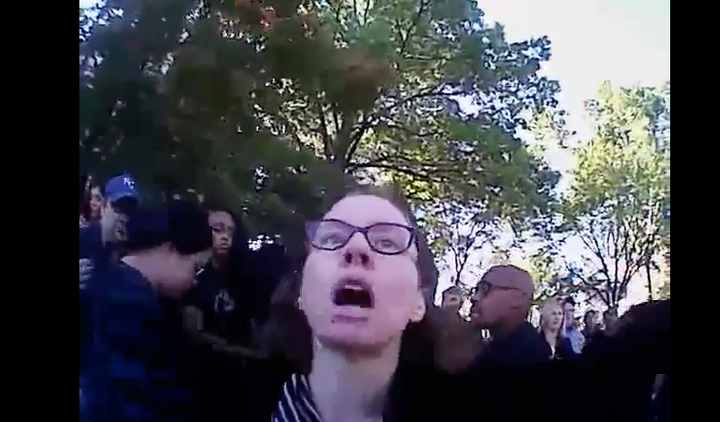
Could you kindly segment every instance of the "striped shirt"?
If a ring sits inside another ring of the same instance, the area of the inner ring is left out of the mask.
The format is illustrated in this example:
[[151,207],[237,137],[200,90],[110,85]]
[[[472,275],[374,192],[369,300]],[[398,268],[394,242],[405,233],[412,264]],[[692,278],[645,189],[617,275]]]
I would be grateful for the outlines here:
[[301,374],[296,373],[284,384],[281,396],[276,409],[271,418],[271,422],[321,422],[321,418],[313,400],[308,381],[306,376]]

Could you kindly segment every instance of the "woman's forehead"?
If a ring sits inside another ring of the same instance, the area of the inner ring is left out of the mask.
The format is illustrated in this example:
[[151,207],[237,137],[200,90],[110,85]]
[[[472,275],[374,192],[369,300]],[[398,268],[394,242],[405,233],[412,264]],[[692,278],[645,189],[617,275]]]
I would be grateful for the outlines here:
[[545,312],[549,312],[547,313],[558,311],[562,312],[562,309],[559,304],[548,304],[544,306],[544,308]]
[[342,199],[336,203],[325,216],[326,219],[339,219],[358,226],[364,226],[380,222],[387,222],[407,225],[408,221],[399,209],[389,201],[383,198],[371,195],[353,195]]

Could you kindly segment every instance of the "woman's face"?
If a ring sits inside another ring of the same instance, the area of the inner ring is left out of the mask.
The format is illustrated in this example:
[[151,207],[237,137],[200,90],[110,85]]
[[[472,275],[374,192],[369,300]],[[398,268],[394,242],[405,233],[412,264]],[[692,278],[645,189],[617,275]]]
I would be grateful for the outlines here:
[[90,199],[89,203],[90,207],[90,212],[92,217],[99,217],[101,210],[103,197],[99,187],[92,187],[90,193]]
[[[346,244],[333,251],[311,248],[303,270],[301,297],[302,308],[318,341],[325,346],[358,352],[371,352],[380,349],[394,341],[398,341],[408,323],[420,321],[424,315],[425,305],[419,285],[419,276],[416,264],[418,251],[414,243],[406,250],[396,255],[384,255],[373,250],[362,233],[355,232]],[[337,220],[362,229],[378,223],[387,223],[410,226],[401,212],[387,200],[371,195],[348,196],[336,203],[323,218]],[[321,240],[320,234],[308,234],[316,241],[328,245],[344,236],[338,232],[329,234],[327,229]],[[382,233],[374,237],[381,247],[392,245],[394,241]]]
[[232,238],[235,228],[235,224],[231,215],[224,211],[214,211],[209,213],[209,224],[212,230],[213,238],[213,254],[222,257],[227,256],[229,250],[232,245]]
[[585,317],[585,319],[584,323],[587,329],[594,329],[598,322],[597,314],[594,312],[588,312]]
[[546,308],[544,318],[546,328],[553,331],[557,330],[561,327],[563,315],[563,310],[559,305],[555,306],[551,305]]

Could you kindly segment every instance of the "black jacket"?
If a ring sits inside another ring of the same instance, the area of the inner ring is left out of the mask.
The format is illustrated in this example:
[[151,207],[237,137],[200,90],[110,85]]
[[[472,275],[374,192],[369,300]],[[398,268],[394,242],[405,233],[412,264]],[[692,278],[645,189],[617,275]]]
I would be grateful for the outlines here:
[[[514,368],[503,365],[474,365],[466,371],[451,375],[442,372],[429,365],[419,365],[401,362],[391,386],[384,422],[461,421],[505,422],[535,420],[538,416],[538,409],[542,409],[542,418],[556,422],[599,421],[606,422],[647,421],[653,411],[650,401],[655,373],[661,373],[669,362],[669,354],[662,352],[669,349],[669,330],[655,329],[639,332],[630,327],[623,333],[595,344],[593,348],[573,359],[561,360],[547,360]],[[237,408],[242,420],[267,422],[277,405],[283,385],[292,373],[300,371],[300,367],[285,360],[277,359],[257,361],[247,367],[244,379],[250,393]],[[598,406],[598,397],[606,396],[612,390],[613,399]]]
[[562,337],[556,344],[555,354],[552,353],[552,348],[547,340],[546,336],[543,332],[539,332],[538,335],[541,341],[547,345],[547,350],[550,354],[549,357],[553,359],[573,359],[579,355],[573,350],[571,340],[566,337]]
[[482,352],[474,364],[475,369],[494,368],[516,369],[537,364],[550,359],[552,352],[550,347],[544,339],[540,338],[535,328],[529,322],[523,322],[513,330],[501,336],[495,336]]

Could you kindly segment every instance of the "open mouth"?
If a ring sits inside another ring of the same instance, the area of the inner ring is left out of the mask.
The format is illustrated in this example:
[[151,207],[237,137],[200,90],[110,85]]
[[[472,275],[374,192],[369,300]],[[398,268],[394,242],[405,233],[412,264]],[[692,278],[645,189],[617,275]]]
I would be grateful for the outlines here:
[[369,309],[374,307],[374,296],[370,285],[362,279],[357,279],[347,278],[340,281],[335,287],[333,291],[333,303],[338,306],[352,306]]

